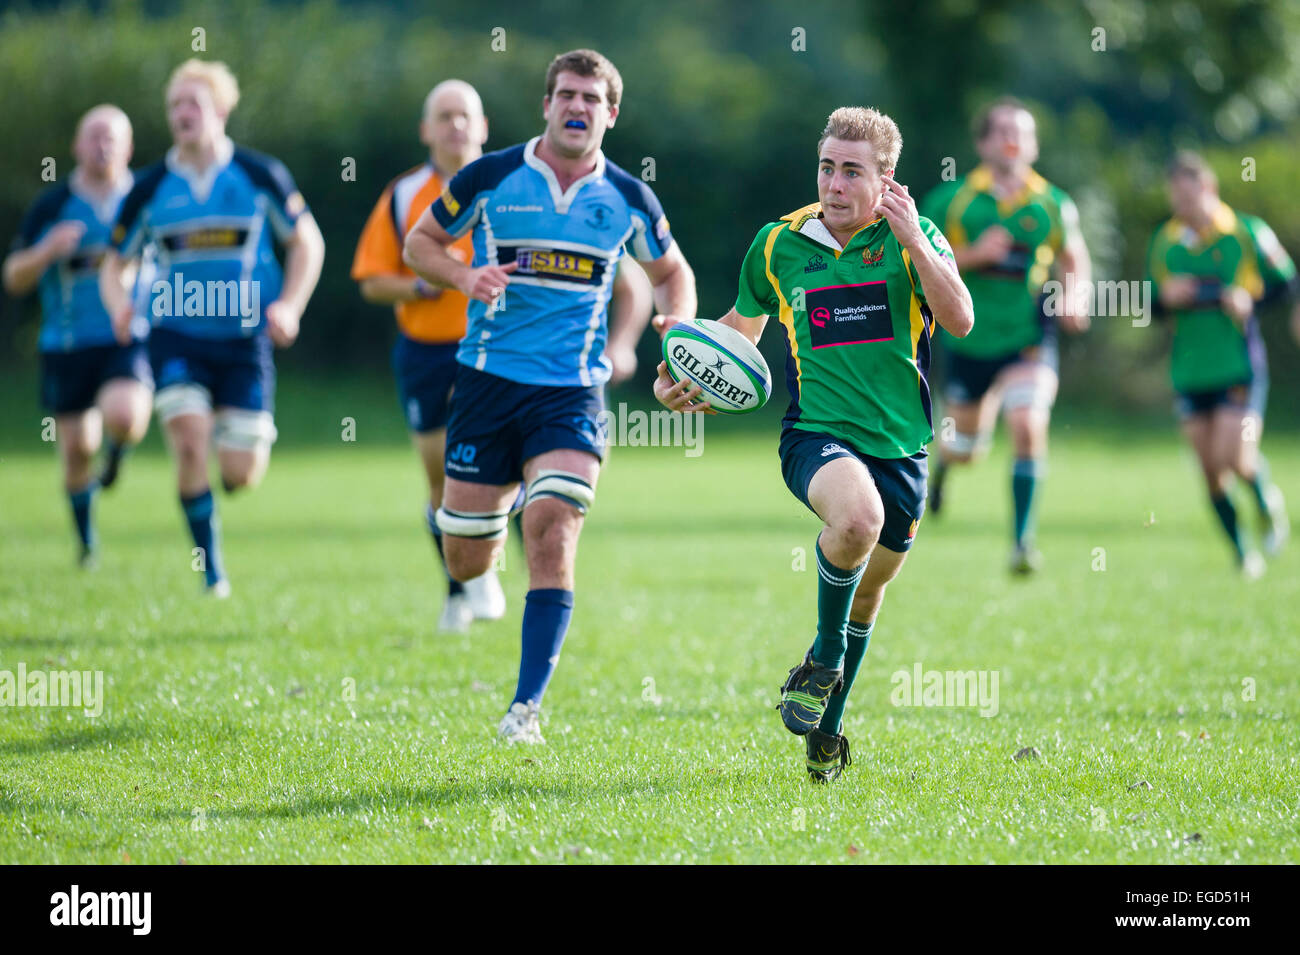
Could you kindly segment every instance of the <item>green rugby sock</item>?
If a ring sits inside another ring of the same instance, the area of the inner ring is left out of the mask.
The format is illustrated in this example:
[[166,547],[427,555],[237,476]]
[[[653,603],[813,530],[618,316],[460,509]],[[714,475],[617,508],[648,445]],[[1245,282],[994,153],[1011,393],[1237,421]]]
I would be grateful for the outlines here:
[[1254,477],[1249,483],[1254,495],[1256,503],[1261,517],[1267,518],[1271,515],[1267,498],[1267,493],[1271,484],[1270,469],[1266,458],[1261,453],[1258,457]]
[[1018,458],[1014,462],[1012,476],[1012,485],[1014,508],[1014,539],[1017,546],[1023,546],[1031,539],[1034,526],[1034,500],[1037,486],[1045,472],[1044,463],[1038,459],[1026,458]]
[[851,603],[867,562],[853,569],[845,569],[834,566],[823,554],[819,541],[815,546],[818,575],[818,616],[817,635],[812,648],[812,657],[815,662],[834,669],[843,667],[846,649],[846,631]]
[[850,621],[847,626],[847,644],[843,666],[843,687],[829,697],[825,711],[818,728],[823,732],[838,736],[842,728],[842,719],[848,695],[859,672],[867,650],[874,621],[863,624]]
[[1211,502],[1220,521],[1235,549],[1238,559],[1244,558],[1245,550],[1237,518],[1236,510],[1230,498],[1226,493],[1218,496],[1211,496]]

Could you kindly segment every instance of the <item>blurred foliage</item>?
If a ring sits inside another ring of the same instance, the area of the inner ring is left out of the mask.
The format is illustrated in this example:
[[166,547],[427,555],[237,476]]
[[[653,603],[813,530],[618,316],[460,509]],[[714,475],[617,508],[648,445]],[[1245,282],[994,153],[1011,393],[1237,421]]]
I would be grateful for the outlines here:
[[[557,51],[594,45],[618,64],[625,80],[624,112],[605,142],[608,156],[637,175],[654,158],[656,190],[699,280],[702,315],[720,315],[734,300],[736,267],[760,225],[814,198],[815,143],[828,112],[847,103],[873,104],[896,117],[906,139],[899,174],[918,196],[938,183],[945,156],[963,173],[975,162],[969,120],[978,105],[1006,92],[1031,103],[1040,123],[1042,173],[1077,199],[1100,278],[1139,278],[1148,235],[1166,213],[1161,169],[1173,147],[1203,147],[1220,173],[1225,200],[1267,218],[1292,253],[1300,253],[1296,118],[1300,85],[1300,6],[1285,0],[1192,2],[945,0],[907,6],[878,0],[850,5],[662,0],[652,4],[554,0],[523,7],[457,0],[436,3],[161,3],[123,0],[88,4],[38,3],[10,7],[0,18],[0,111],[9,134],[0,161],[0,232],[14,234],[23,211],[41,188],[42,158],[55,156],[61,176],[71,169],[69,142],[77,117],[101,100],[123,105],[136,125],[136,166],[157,159],[168,145],[161,90],[170,69],[192,53],[193,30],[205,30],[206,57],[227,61],[239,77],[244,96],[229,125],[235,140],[285,160],[314,210],[328,241],[326,269],[297,346],[279,361],[323,376],[384,367],[393,332],[389,311],[362,304],[348,273],[358,231],[386,181],[424,157],[415,131],[423,95],[438,79],[459,75],[481,90],[491,124],[490,150],[538,133],[545,66]],[[1110,406],[1167,406],[1164,331],[1103,318],[1064,351],[1063,400]],[[1265,320],[1274,371],[1274,410],[1297,406],[1300,355],[1275,314]],[[32,298],[0,311],[0,346],[10,361],[31,362],[35,349],[37,308]],[[1256,160],[1255,181],[1242,179],[1244,157]],[[356,160],[356,181],[342,180],[343,162]],[[505,29],[506,50],[491,49],[496,27]],[[775,361],[781,347],[771,335],[764,346]]]

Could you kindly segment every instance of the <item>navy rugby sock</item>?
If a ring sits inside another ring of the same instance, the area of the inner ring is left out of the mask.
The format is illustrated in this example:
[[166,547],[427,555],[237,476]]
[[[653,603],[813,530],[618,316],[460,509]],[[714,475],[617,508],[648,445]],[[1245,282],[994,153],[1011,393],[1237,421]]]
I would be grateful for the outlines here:
[[224,578],[220,553],[219,534],[219,522],[215,510],[215,503],[210,487],[196,495],[189,497],[182,495],[180,499],[195,545],[203,551],[205,582],[209,588]]
[[92,505],[99,485],[92,479],[86,486],[78,491],[67,491],[77,531],[84,553],[90,553],[95,550],[96,540],[92,519]]
[[522,626],[522,645],[519,675],[516,692],[512,702],[540,703],[557,664],[574,606],[574,592],[566,589],[532,589],[526,595]]

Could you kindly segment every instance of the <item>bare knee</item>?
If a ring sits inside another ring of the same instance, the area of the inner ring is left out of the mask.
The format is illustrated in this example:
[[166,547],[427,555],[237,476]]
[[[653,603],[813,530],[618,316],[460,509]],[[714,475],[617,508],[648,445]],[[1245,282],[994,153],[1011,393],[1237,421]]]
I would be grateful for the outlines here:
[[575,529],[582,518],[578,511],[568,505],[552,500],[540,500],[526,510],[527,532],[535,550],[549,560],[562,556],[572,537]]
[[878,540],[884,524],[884,510],[874,502],[864,502],[828,526],[835,554],[830,553],[825,545],[822,550],[840,566],[855,566],[866,558]]

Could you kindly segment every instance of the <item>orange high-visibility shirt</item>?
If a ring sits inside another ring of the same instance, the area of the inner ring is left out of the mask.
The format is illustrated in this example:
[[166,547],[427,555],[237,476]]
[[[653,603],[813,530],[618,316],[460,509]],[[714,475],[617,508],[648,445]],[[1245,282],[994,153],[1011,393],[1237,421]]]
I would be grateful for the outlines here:
[[[402,250],[406,236],[424,212],[442,192],[445,184],[430,162],[426,162],[403,173],[388,184],[366,222],[356,250],[351,275],[357,281],[380,275],[415,276],[402,260]],[[456,289],[446,288],[438,298],[400,302],[394,306],[399,329],[409,338],[426,343],[444,343],[457,341],[465,335],[467,298]],[[449,247],[449,254],[463,262],[473,261],[472,237],[467,235]]]

